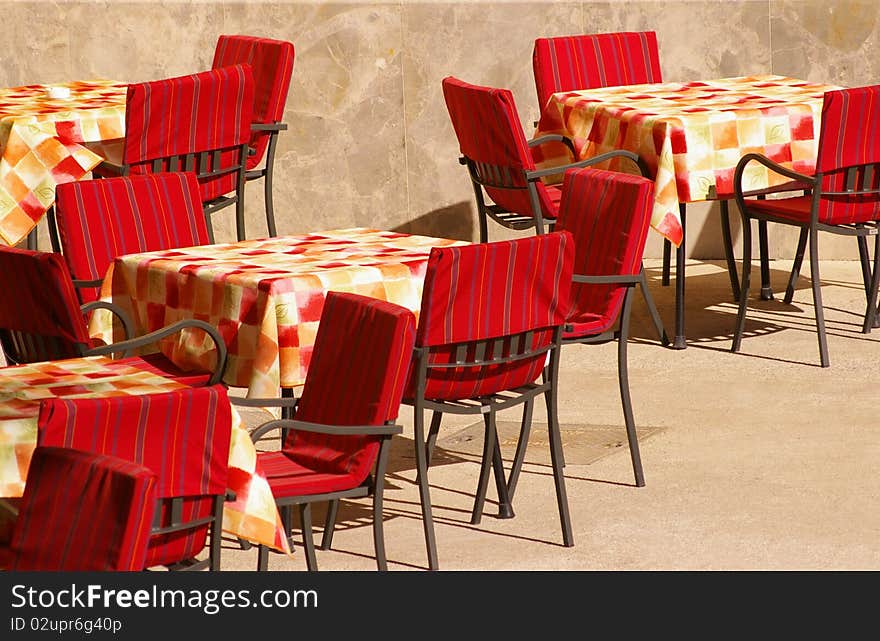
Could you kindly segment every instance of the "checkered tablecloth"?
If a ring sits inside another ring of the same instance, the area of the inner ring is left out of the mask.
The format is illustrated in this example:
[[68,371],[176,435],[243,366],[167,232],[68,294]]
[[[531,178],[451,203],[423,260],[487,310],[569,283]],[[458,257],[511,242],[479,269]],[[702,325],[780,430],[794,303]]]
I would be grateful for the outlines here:
[[[99,356],[0,368],[0,497],[13,498],[20,497],[24,489],[28,467],[37,441],[37,418],[41,399],[57,397],[72,398],[151,394],[182,388],[182,384],[122,362]],[[237,411],[233,408],[233,426],[229,462],[229,487],[236,495],[236,501],[224,503],[223,529],[232,535],[291,553],[272,493],[265,476],[257,465],[256,451]]]
[[[116,259],[104,281],[101,298],[112,301],[130,313],[139,332],[151,331],[184,318],[199,318],[220,329],[230,352],[224,381],[231,386],[246,387],[250,398],[277,398],[280,387],[296,387],[304,382],[326,293],[331,290],[352,292],[396,303],[418,313],[427,260],[431,247],[467,244],[462,241],[359,228],[122,256]],[[196,329],[193,333],[184,332],[162,343],[162,352],[180,367],[210,367],[214,357],[211,346]],[[104,310],[96,310],[91,319],[91,335],[112,341],[111,318]]]
[[[732,196],[734,168],[742,155],[755,151],[797,171],[809,174],[814,171],[823,93],[840,87],[773,75],[761,75],[695,82],[634,85],[558,93],[553,95],[542,113],[535,137],[556,132],[572,138],[580,160],[620,148],[636,153],[645,161],[655,181],[655,199],[651,225],[678,246],[683,235],[677,204]],[[542,168],[571,161],[564,146],[553,144],[534,150]],[[783,183],[785,179],[756,165],[746,177],[749,189],[761,189]],[[633,171],[629,162],[616,160],[605,166],[623,171]]]
[[[95,80],[47,85],[31,85],[0,90],[0,240],[7,245],[16,245],[34,228],[54,201],[54,192],[56,184],[83,179],[103,158],[80,143],[119,139],[124,136],[126,85],[115,81]],[[71,97],[63,99],[49,99],[47,92],[50,87],[67,87]]]

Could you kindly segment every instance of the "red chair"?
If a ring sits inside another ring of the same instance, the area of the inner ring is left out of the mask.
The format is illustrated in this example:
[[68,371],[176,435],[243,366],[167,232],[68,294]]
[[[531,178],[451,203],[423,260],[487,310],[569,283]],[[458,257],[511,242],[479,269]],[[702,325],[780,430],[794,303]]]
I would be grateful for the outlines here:
[[208,244],[210,239],[200,200],[200,189],[194,172],[184,173],[167,173],[71,182],[57,185],[54,212],[54,221],[50,221],[50,232],[58,231],[52,239],[55,252],[62,252],[83,304],[99,299],[100,285],[112,261],[120,255]]
[[[414,442],[423,521],[430,569],[438,569],[438,563],[427,471],[443,413],[482,416],[486,427],[481,469],[470,523],[479,524],[483,512],[490,470],[494,469],[501,518],[513,517],[496,431],[496,412],[523,404],[527,409],[524,420],[530,420],[532,400],[543,394],[547,405],[552,466],[564,545],[571,546],[573,542],[562,468],[563,456],[556,406],[559,346],[568,308],[575,245],[569,232],[557,232],[508,241],[432,249],[427,267],[416,339],[413,373],[403,401],[414,407]],[[434,413],[426,440],[423,414],[429,410]]]
[[[128,357],[129,361],[137,366],[191,385],[211,385],[221,380],[226,364],[226,345],[217,329],[203,321],[192,319],[183,320],[146,335],[106,345],[96,343],[89,336],[83,313],[102,306],[115,311],[114,305],[98,300],[80,307],[70,273],[61,255],[0,246],[0,301],[0,345],[9,364],[20,364],[132,351],[152,344],[185,328],[197,328],[201,331],[188,336],[187,340],[205,341],[205,351],[216,354],[213,369],[207,372],[197,371],[183,372],[160,353]],[[123,314],[119,314],[127,336],[131,336],[131,321]]]
[[656,33],[652,31],[638,32],[621,32],[539,38],[535,40],[533,52],[533,69],[539,106],[542,110],[553,93],[602,87],[662,82],[662,78]]
[[[218,68],[246,62],[252,66],[255,88],[252,131],[250,141],[250,154],[247,159],[246,181],[263,179],[266,217],[269,236],[276,236],[272,188],[276,145],[279,131],[287,130],[287,125],[282,122],[294,63],[295,51],[292,42],[242,35],[221,35],[216,44],[212,68]],[[266,164],[259,168],[264,159]]]
[[[867,304],[862,329],[863,333],[869,333],[876,319],[880,252],[880,174],[877,170],[880,159],[880,140],[876,132],[880,116],[880,85],[869,86],[827,92],[824,96],[815,175],[804,175],[797,166],[790,169],[760,154],[748,153],[738,163],[734,177],[735,196],[743,218],[743,261],[742,290],[732,347],[733,352],[739,351],[744,330],[750,279],[751,253],[751,219],[763,224],[771,222],[800,228],[799,244],[784,301],[790,304],[806,247],[809,241],[811,281],[821,365],[829,367],[829,360],[819,274],[818,231],[858,237]],[[764,199],[748,198],[750,172],[756,169],[777,173],[809,188],[812,194],[786,198]],[[873,267],[868,264],[867,236],[875,236]]]
[[254,101],[254,80],[250,65],[235,65],[185,76],[128,85],[126,101],[126,132],[121,151],[121,158],[108,158],[96,169],[99,175],[130,175],[185,171],[196,171],[201,191],[201,197],[210,237],[213,241],[212,213],[235,204],[237,238],[246,239],[244,212],[244,187]]
[[[158,502],[145,561],[146,567],[165,566],[171,569],[220,569],[221,532],[223,505],[226,495],[229,453],[231,437],[231,407],[223,385],[199,388],[185,388],[169,392],[139,396],[70,399],[56,398],[42,401],[38,421],[38,445],[51,445],[110,455],[132,461],[152,470],[158,477],[156,490]],[[195,559],[206,547],[209,532],[211,539],[207,559]]]
[[[634,420],[628,381],[627,348],[633,287],[641,284],[644,293],[648,296],[642,265],[642,259],[651,217],[654,183],[644,177],[588,168],[566,172],[563,183],[563,201],[556,229],[571,232],[575,247],[574,274],[571,289],[571,307],[566,317],[561,344],[602,344],[616,340],[618,344],[618,376],[624,419],[636,485],[643,487],[645,483]],[[515,459],[508,490],[513,493],[523,460],[520,456]],[[528,423],[524,423],[519,442],[528,442]]]
[[28,477],[9,549],[0,549],[0,567],[16,571],[139,571],[144,569],[151,522],[156,504],[156,474],[143,466],[115,457],[83,452],[66,448],[42,446],[35,448],[28,471]]
[[[443,79],[443,91],[451,121],[460,145],[461,163],[467,166],[475,195],[479,224],[480,242],[488,241],[488,222],[490,218],[508,229],[521,230],[533,228],[538,235],[552,229],[557,217],[561,192],[559,186],[544,184],[542,177],[558,174],[569,168],[588,166],[619,155],[633,160],[638,165],[637,158],[629,152],[615,151],[578,162],[541,170],[537,169],[530,149],[549,142],[563,142],[568,145],[574,158],[574,151],[570,141],[559,135],[550,135],[527,141],[523,132],[512,94],[509,90],[469,84],[451,76]],[[494,203],[487,205],[487,197]]]
[[[311,506],[313,502],[330,501],[323,548],[328,548],[339,499],[373,496],[373,531],[378,570],[387,570],[383,530],[382,503],[385,469],[392,435],[401,433],[401,427],[394,424],[408,376],[415,333],[415,317],[409,310],[391,303],[354,294],[330,291],[326,298],[305,383],[292,419],[270,421],[253,432],[251,437],[256,443],[272,430],[290,430],[281,451],[258,452],[258,460],[266,475],[288,531],[290,527],[290,507],[299,505],[308,570],[317,570],[317,564],[312,536]],[[260,546],[257,569],[266,570],[268,561],[268,550]]]

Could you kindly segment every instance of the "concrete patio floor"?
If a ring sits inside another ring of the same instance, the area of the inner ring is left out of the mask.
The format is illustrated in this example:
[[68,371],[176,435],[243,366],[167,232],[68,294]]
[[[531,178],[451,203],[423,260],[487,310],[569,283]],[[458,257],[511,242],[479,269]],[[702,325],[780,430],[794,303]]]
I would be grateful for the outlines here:
[[[809,280],[802,276],[793,304],[757,301],[753,284],[746,336],[740,354],[728,352],[736,311],[722,263],[689,261],[687,271],[687,350],[663,349],[655,338],[641,298],[635,300],[629,358],[631,390],[647,486],[635,488],[617,388],[616,345],[566,347],[563,351],[559,404],[567,466],[565,472],[575,545],[563,548],[546,443],[545,414],[540,406],[515,499],[516,518],[499,520],[491,502],[479,526],[469,522],[482,433],[467,418],[447,417],[441,430],[436,461],[429,472],[441,570],[880,570],[880,480],[875,472],[880,453],[880,423],[874,406],[878,389],[872,375],[880,358],[880,329],[866,336],[859,332],[865,303],[857,262],[823,262],[821,266],[831,368],[820,368]],[[412,453],[412,409],[403,406],[400,418],[405,430],[393,448],[385,497],[385,538],[390,570],[424,570],[427,566]],[[368,500],[342,505],[332,551],[317,551],[320,570],[375,570]],[[671,335],[675,287],[660,287],[658,261],[647,261],[651,289]],[[256,569],[256,549],[243,551],[232,539],[224,543],[222,566],[228,570]],[[297,533],[294,557],[270,554],[270,570],[304,571],[305,561]],[[509,464],[516,435],[517,414],[501,415],[504,458]],[[791,261],[771,262],[775,291],[782,291]],[[321,510],[315,514],[316,540],[320,539]]]

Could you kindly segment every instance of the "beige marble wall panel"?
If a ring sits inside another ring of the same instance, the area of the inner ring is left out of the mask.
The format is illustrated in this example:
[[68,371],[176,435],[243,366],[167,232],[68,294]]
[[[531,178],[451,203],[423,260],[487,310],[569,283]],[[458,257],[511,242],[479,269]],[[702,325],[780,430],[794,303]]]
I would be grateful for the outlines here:
[[[462,3],[408,3],[403,6],[405,115],[407,126],[407,156],[410,199],[410,221],[403,229],[457,238],[476,239],[478,232],[473,193],[466,169],[458,163],[459,149],[442,93],[442,78],[452,75],[466,82],[511,89],[526,136],[531,137],[538,111],[531,61],[533,42],[536,37],[579,32],[582,21],[582,6],[576,3]],[[496,239],[512,236],[494,223],[489,238]]]
[[[275,205],[279,233],[292,233],[351,226],[394,227],[407,218],[403,107],[401,76],[401,30],[399,5],[392,4],[362,3],[241,3],[225,5],[224,33],[245,33],[291,40],[296,48],[296,57],[285,117],[290,129],[280,135],[276,162]],[[249,186],[249,220],[254,220],[255,229],[265,229],[261,211],[254,211],[252,206],[263,207],[258,186]]]
[[3,47],[0,56],[0,86],[9,87],[33,83],[61,81],[70,77],[71,69],[70,62],[69,35],[71,28],[67,6],[54,2],[8,2],[0,2],[0,14],[3,18]]

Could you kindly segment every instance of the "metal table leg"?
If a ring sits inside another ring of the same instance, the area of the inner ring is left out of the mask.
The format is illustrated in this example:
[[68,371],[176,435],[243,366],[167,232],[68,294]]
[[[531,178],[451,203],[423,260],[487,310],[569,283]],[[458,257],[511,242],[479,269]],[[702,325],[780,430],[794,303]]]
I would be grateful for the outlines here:
[[767,222],[763,220],[758,221],[760,263],[761,285],[760,296],[761,300],[773,300],[773,295],[770,283],[768,237]]
[[679,204],[682,233],[681,243],[676,250],[676,273],[675,277],[676,281],[675,321],[675,334],[672,349],[686,349],[684,309],[685,289],[685,265],[686,243],[686,208],[684,203]]

